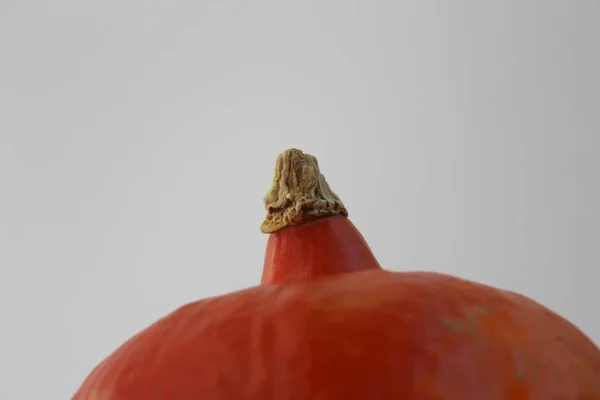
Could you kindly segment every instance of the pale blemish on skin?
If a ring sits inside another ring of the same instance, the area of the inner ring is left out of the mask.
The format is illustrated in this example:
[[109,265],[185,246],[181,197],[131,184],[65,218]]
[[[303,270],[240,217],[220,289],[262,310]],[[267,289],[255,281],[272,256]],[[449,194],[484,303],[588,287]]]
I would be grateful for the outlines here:
[[[462,307],[461,310],[463,317],[447,317],[447,316],[440,318],[439,323],[446,329],[455,334],[466,333],[477,333],[476,325],[480,318],[490,313],[488,309],[479,305],[475,305],[471,306]],[[520,349],[516,349],[513,356],[514,373],[516,378],[520,381],[524,381],[529,370],[530,362],[525,353]]]
[[489,311],[485,307],[478,305],[468,306],[461,308],[464,318],[442,317],[439,321],[442,326],[455,333],[466,332],[474,332],[476,327],[475,325],[479,317],[489,314]]
[[439,321],[442,326],[447,329],[455,333],[459,333],[467,331],[472,331],[472,327],[466,324],[460,320],[455,318],[442,317]]
[[470,306],[462,309],[465,315],[469,321],[473,322],[478,318],[481,316],[489,314],[489,310],[488,309],[484,307],[479,305],[474,305],[476,306]]
[[535,364],[532,363],[532,361],[522,349],[516,349],[514,357],[514,370],[516,378],[521,381],[526,379],[526,375],[532,376],[532,372],[535,373]]

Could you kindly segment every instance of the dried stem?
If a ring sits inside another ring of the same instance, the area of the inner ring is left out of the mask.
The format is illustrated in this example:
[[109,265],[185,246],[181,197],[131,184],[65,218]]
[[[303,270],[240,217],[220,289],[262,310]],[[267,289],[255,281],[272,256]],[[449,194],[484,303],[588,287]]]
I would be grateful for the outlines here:
[[339,198],[331,189],[323,176],[320,172],[317,159],[313,156],[304,153],[297,149],[288,149],[279,155],[276,165],[275,174],[271,188],[264,199],[267,215],[261,226],[261,232],[266,233],[272,233],[290,226],[301,225],[322,218],[337,215],[347,216],[348,212]]

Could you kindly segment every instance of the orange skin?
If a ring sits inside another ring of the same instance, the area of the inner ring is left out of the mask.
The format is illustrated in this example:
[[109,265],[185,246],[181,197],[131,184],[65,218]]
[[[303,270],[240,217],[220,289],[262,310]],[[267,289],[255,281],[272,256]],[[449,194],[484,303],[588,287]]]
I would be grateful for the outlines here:
[[154,399],[201,400],[346,400],[350,399],[459,400],[600,400],[600,350],[572,324],[536,302],[514,293],[436,273],[390,272],[381,269],[357,230],[346,217],[331,217],[307,225],[285,229],[271,235],[266,256],[262,286],[189,304],[160,320],[126,342],[95,369],[72,399],[150,400]]

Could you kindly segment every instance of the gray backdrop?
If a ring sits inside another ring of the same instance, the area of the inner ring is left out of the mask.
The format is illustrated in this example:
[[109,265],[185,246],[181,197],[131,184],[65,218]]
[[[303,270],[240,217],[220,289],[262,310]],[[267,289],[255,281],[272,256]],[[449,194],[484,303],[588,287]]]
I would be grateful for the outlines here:
[[259,281],[266,237],[257,230],[264,215],[261,199],[270,186],[276,155],[286,147],[298,147],[318,157],[323,171],[385,267],[396,270],[432,270],[454,274],[525,293],[571,319],[600,343],[600,222],[598,208],[600,201],[600,2],[596,1],[293,1],[32,1],[0,0],[0,399],[67,399],[96,364],[135,332],[185,302],[254,285]]

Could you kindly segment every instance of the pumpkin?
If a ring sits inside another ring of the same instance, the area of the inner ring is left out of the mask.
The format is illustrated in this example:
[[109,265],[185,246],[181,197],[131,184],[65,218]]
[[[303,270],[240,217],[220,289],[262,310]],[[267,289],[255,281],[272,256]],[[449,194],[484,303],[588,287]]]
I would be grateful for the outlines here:
[[316,158],[292,148],[279,155],[272,187],[265,197],[267,215],[260,229],[269,235],[262,279],[260,286],[187,304],[159,320],[126,342],[94,369],[74,395],[73,399],[264,400],[304,399],[337,400],[361,399],[452,400],[524,399],[549,400],[600,400],[600,349],[576,327],[554,312],[525,296],[445,274],[422,272],[392,272],[382,269],[358,230],[348,218],[347,210],[320,173]]

